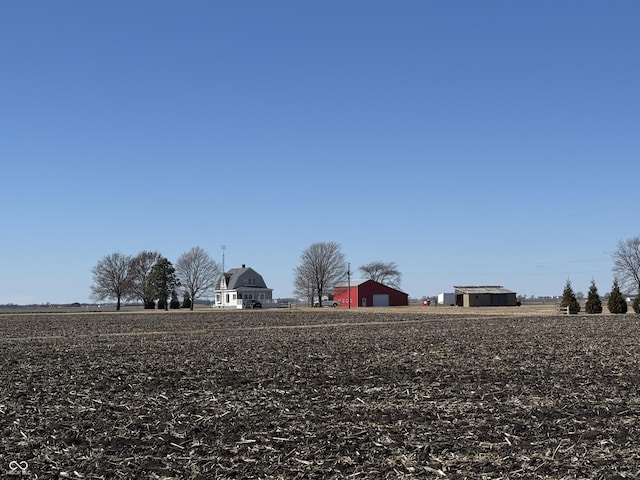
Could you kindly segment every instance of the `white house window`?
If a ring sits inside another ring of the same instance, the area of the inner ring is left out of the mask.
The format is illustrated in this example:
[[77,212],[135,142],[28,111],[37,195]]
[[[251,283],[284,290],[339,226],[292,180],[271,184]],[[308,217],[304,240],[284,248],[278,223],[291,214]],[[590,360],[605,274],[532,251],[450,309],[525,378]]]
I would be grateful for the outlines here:
[[259,293],[258,295],[258,299],[263,300],[265,299],[265,293]]
[[235,300],[236,300],[236,294],[234,294],[236,293],[232,294],[232,299]]
[[236,294],[238,295],[237,298],[239,299],[243,299],[243,294],[241,293]]
[[250,300],[253,299],[253,294],[251,293],[245,293],[244,295],[244,299]]
[[216,303],[219,303],[217,304],[221,303],[221,296],[218,292],[218,294],[216,294]]

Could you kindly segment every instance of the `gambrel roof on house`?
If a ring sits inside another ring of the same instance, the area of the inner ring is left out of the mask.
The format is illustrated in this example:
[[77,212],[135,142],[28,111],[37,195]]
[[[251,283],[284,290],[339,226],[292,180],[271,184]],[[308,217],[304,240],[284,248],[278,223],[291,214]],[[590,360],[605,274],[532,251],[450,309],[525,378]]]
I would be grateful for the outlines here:
[[224,273],[224,282],[225,288],[230,290],[234,289],[238,289],[242,287],[263,288],[268,288],[262,276],[257,272],[251,268],[244,265],[241,266],[243,267],[231,269]]
[[272,294],[273,290],[267,287],[266,283],[261,275],[253,269],[242,265],[242,267],[231,269],[221,275],[218,287],[215,291],[215,307],[230,308],[254,308],[255,305],[266,306],[273,304]]

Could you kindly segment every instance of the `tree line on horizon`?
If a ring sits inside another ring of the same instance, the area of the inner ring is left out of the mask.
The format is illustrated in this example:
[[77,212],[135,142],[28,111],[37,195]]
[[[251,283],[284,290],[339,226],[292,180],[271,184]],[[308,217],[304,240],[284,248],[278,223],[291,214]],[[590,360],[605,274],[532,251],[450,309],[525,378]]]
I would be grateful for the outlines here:
[[[156,309],[156,301],[158,309],[179,308],[193,308],[196,299],[212,288],[221,273],[220,265],[212,259],[202,247],[195,247],[179,257],[175,266],[165,257],[157,251],[143,251],[134,256],[117,252],[106,255],[92,268],[93,279],[91,298],[96,301],[111,299],[116,300],[116,310],[120,310],[122,300],[130,300],[141,301],[145,309]],[[181,304],[178,296],[180,292],[184,298]]]
[[[300,264],[294,268],[294,294],[299,298],[307,301],[312,306],[317,299],[318,306],[322,306],[325,297],[331,297],[330,293],[336,285],[343,283],[351,277],[350,265],[341,250],[341,246],[336,242],[317,242],[312,244],[300,254]],[[392,288],[399,289],[402,275],[395,262],[373,261],[358,268],[363,278],[376,281]]]
[[[636,314],[640,314],[640,237],[635,237],[619,241],[616,250],[612,253],[614,278],[611,290],[607,296],[607,308],[611,314],[626,314],[629,308],[622,288],[629,292],[636,292],[632,304],[632,308]],[[592,279],[585,304],[585,312],[589,314],[599,314],[603,312],[602,300],[599,294],[595,281]],[[573,290],[570,279],[568,279],[564,288],[560,308],[568,308],[568,313],[575,314],[581,312],[581,306]]]
[[[195,247],[179,257],[175,265],[158,252],[143,251],[133,257],[118,252],[107,255],[97,262],[92,270],[94,282],[91,288],[93,300],[115,299],[119,311],[122,299],[142,301],[144,308],[163,308],[193,308],[195,301],[213,289],[222,272],[221,266],[201,247]],[[351,277],[350,265],[337,242],[317,242],[312,244],[300,254],[300,263],[294,269],[294,295],[312,304],[316,298],[321,306],[323,299],[336,285]],[[640,236],[620,241],[612,254],[614,278],[613,286],[607,300],[610,313],[626,313],[627,304],[622,291],[635,292],[635,298],[632,305],[635,312],[640,314]],[[396,289],[400,287],[401,273],[394,262],[374,261],[358,267],[364,278],[371,279]],[[585,306],[586,313],[602,313],[602,303],[595,281],[592,280]],[[570,313],[578,313],[581,308],[569,278],[563,292],[561,307],[569,307]],[[180,292],[183,297],[182,304],[178,297]]]
[[[627,313],[628,309],[627,301],[621,290],[617,279],[614,279],[611,291],[606,297],[607,307],[610,313],[615,314],[622,314]],[[573,314],[578,314],[581,310],[581,306],[573,290],[570,279],[566,281],[560,305],[562,309],[568,308],[568,313]],[[603,311],[603,303],[594,280],[592,279],[585,304],[585,312],[589,314],[601,314]],[[632,307],[635,313],[640,313],[640,296],[636,296],[632,303]]]
[[[212,292],[217,281],[223,273],[220,265],[212,259],[202,247],[195,247],[179,257],[175,265],[157,251],[143,251],[134,256],[117,252],[106,255],[92,268],[93,279],[91,298],[95,301],[110,299],[116,300],[116,310],[120,310],[122,300],[140,301],[146,309],[186,308],[193,310],[195,300]],[[313,304],[314,298],[318,298],[321,306],[323,296],[337,284],[348,278],[352,273],[339,244],[335,242],[316,242],[302,252],[299,265],[294,269],[294,289],[297,296]],[[363,276],[394,288],[399,288],[402,274],[394,262],[374,261],[358,267]],[[184,297],[180,303],[179,294]]]

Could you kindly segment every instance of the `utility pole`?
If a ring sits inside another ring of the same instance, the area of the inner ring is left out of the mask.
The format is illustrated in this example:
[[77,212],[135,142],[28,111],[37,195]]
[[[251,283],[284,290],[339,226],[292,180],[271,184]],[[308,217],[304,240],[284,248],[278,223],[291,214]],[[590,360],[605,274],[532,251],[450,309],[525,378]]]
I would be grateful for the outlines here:
[[350,261],[348,264],[347,274],[348,280],[348,309],[350,309],[351,305],[351,299],[350,280],[351,273],[350,268]]

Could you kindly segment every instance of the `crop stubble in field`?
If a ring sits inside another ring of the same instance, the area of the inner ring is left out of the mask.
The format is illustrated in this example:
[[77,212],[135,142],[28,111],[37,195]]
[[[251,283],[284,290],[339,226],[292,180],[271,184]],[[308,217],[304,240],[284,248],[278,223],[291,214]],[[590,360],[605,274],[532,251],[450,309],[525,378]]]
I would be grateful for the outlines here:
[[28,462],[31,475],[40,478],[508,478],[637,478],[640,474],[640,450],[637,445],[640,329],[635,316],[517,317],[325,310],[304,311],[144,313],[1,316],[0,469],[14,460]]

